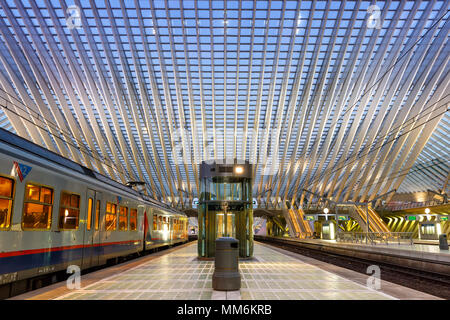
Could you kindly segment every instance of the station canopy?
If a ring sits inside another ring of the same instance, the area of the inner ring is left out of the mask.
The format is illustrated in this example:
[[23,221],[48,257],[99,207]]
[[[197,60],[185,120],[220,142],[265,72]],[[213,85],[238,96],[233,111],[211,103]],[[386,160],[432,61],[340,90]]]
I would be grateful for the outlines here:
[[448,193],[450,120],[449,103],[449,1],[261,1],[61,0],[0,0],[0,126],[83,165],[121,182],[143,181],[147,195],[179,207],[188,207],[199,194],[199,165],[201,161],[215,159],[242,159],[254,164],[253,195],[261,205],[275,206],[303,201],[304,189],[340,201],[365,201],[392,190],[412,192],[430,189]]

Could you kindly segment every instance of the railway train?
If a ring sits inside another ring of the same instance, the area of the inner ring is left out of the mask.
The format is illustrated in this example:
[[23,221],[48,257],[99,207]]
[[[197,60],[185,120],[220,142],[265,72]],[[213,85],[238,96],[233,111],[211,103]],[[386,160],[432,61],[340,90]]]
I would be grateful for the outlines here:
[[139,254],[154,248],[188,241],[188,219],[186,215],[137,191],[39,146],[8,131],[0,128],[0,295],[4,295],[7,290],[11,296],[16,291],[25,292],[18,287],[29,286],[32,279],[65,270],[73,264],[82,270],[106,264],[119,258],[133,254]]

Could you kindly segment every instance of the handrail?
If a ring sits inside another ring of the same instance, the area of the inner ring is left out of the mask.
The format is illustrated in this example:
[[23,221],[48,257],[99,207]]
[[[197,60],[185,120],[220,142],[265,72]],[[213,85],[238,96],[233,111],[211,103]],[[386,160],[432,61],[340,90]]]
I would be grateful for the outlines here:
[[337,236],[336,238],[337,242],[363,243],[369,243],[375,246],[377,243],[384,244],[394,243],[401,244],[406,244],[413,245],[413,232],[351,232],[337,232]]
[[312,235],[313,233],[311,227],[308,222],[304,220],[304,213],[303,209],[299,208],[297,211],[298,215],[299,213],[300,220],[306,231]]
[[301,231],[300,227],[294,213],[292,209],[288,209],[288,211],[290,218],[291,219],[294,226],[295,230],[296,233],[300,233]]
[[388,203],[383,207],[391,211],[398,211],[413,208],[419,208],[421,207],[436,206],[442,205],[446,204],[441,201],[431,200],[430,201],[418,202],[413,202],[398,204],[394,202]]
[[303,239],[312,239],[313,237],[313,233],[311,232],[300,232],[296,234],[296,238]]

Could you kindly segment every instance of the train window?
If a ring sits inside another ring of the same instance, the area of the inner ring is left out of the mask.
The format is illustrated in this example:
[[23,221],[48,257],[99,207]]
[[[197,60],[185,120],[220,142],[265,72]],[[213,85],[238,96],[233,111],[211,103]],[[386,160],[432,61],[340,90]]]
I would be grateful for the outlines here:
[[134,208],[130,209],[130,230],[132,231],[136,231],[137,229],[137,209],[132,209]]
[[91,230],[92,215],[93,203],[93,199],[91,198],[88,199],[88,204],[87,219],[86,226],[87,230]]
[[164,217],[163,231],[169,231],[168,218],[166,220],[166,217]]
[[4,177],[0,177],[0,230],[4,230],[10,227],[12,208],[13,200],[14,186],[15,180]]
[[122,207],[122,205],[119,209],[119,230],[121,231],[125,231],[127,230],[128,220],[128,208],[126,207]]
[[79,221],[80,201],[80,196],[76,194],[72,194],[65,191],[61,192],[61,196],[59,214],[59,229],[77,229]]
[[31,184],[27,184],[25,190],[24,208],[22,224],[23,229],[50,229],[51,225],[51,221],[53,201],[53,189],[47,187]]
[[162,230],[162,216],[159,216],[158,219],[158,230]]
[[157,215],[153,215],[153,230],[157,230]]
[[106,231],[116,230],[117,214],[117,205],[109,202],[107,202],[106,209],[105,221],[106,225]]
[[98,200],[96,202],[96,207],[95,211],[96,209],[95,222],[95,230],[99,230],[100,216],[100,212],[101,202],[102,201]]

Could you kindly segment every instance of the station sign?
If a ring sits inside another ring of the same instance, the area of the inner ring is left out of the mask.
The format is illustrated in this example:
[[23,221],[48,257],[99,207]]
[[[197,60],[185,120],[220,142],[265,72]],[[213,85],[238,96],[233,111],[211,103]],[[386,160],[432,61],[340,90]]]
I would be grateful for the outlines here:
[[304,218],[304,220],[310,221],[314,221],[316,220],[316,216],[312,215],[305,215]]
[[349,220],[349,216],[347,215],[338,215],[338,220],[341,221],[345,221]]
[[448,221],[448,216],[441,216],[440,219],[440,221]]
[[417,220],[417,216],[413,215],[407,215],[406,217],[405,215],[405,220],[408,221],[415,221]]

